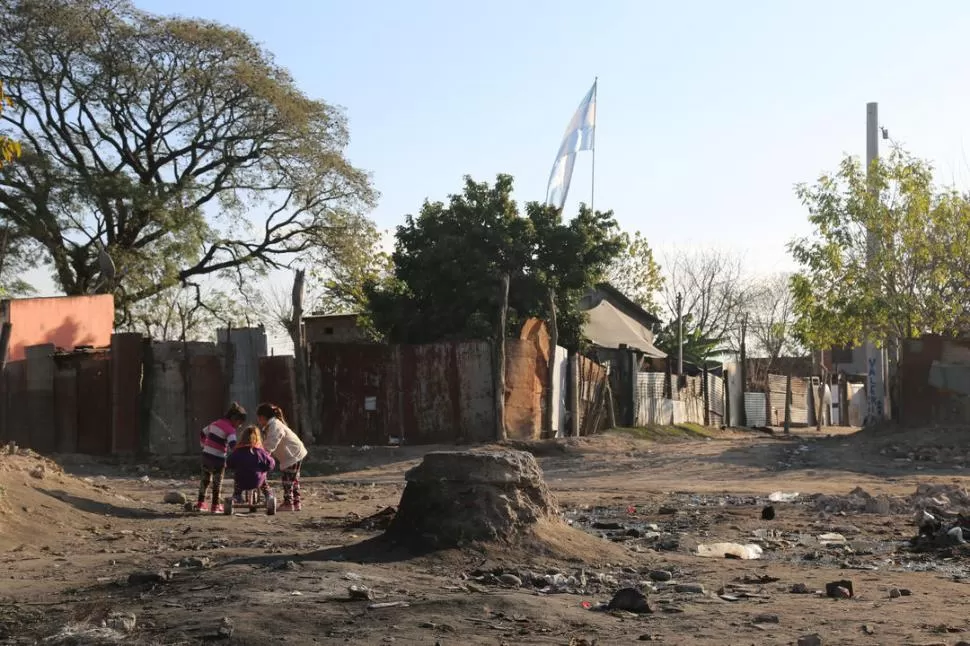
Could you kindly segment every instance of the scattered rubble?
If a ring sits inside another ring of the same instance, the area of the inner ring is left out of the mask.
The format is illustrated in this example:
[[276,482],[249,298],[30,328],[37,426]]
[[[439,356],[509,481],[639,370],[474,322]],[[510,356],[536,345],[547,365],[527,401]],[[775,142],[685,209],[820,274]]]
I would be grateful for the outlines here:
[[653,612],[653,608],[650,605],[646,596],[639,590],[635,588],[625,588],[618,590],[607,606],[609,610],[621,610],[638,614],[648,614]]
[[832,582],[826,584],[825,589],[827,597],[834,598],[852,598],[854,595],[854,591],[852,581],[846,580],[841,580]]
[[178,491],[174,490],[166,493],[163,500],[167,504],[185,505],[188,501],[186,495]]

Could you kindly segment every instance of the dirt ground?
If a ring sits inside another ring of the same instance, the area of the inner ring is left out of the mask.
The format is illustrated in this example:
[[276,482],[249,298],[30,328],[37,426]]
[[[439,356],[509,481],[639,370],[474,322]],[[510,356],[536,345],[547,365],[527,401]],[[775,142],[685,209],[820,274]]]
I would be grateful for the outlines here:
[[[970,429],[931,429],[904,432],[886,428],[830,434],[806,430],[791,435],[722,431],[713,435],[616,432],[592,438],[514,445],[535,454],[567,523],[598,538],[578,553],[550,540],[515,546],[477,545],[446,552],[411,554],[388,548],[379,539],[383,518],[365,519],[400,500],[405,472],[433,447],[318,449],[306,469],[304,511],[287,514],[196,515],[163,501],[172,490],[195,497],[195,460],[161,460],[148,465],[69,456],[0,455],[0,644],[274,644],[626,644],[649,640],[665,644],[796,644],[802,636],[817,634],[825,644],[956,644],[969,635],[970,551],[960,546],[919,553],[909,549],[918,504],[909,499],[921,483],[966,486],[970,461]],[[702,558],[696,546],[724,541],[760,545],[764,554],[757,560]],[[654,612],[641,614],[601,609],[624,586],[645,590]],[[888,496],[891,506],[866,513],[849,494],[856,488]],[[839,579],[852,581],[854,597],[835,600],[817,592]],[[792,502],[774,502],[775,519],[761,519],[770,493],[800,493]]]

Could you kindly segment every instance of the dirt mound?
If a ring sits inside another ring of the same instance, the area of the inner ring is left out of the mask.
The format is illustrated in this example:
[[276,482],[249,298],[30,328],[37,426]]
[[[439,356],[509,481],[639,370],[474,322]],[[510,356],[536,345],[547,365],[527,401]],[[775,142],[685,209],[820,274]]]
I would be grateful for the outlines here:
[[84,508],[108,507],[107,485],[98,486],[67,475],[57,463],[28,449],[18,449],[13,444],[0,448],[0,550],[24,546],[38,546],[46,544],[37,540],[40,536],[51,541],[49,545],[70,540],[70,535],[57,530],[90,525],[90,515]]
[[421,464],[407,472],[405,478],[407,482],[397,513],[386,533],[396,541],[438,548],[459,547],[474,541],[510,541],[538,521],[558,517],[558,509],[550,494],[534,456],[523,451],[479,451],[435,452],[427,454]]

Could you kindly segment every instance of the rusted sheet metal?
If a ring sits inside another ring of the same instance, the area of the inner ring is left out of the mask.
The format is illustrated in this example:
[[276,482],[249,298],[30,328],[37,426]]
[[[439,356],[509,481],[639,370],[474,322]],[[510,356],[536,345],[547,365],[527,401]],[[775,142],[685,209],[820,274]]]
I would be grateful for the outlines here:
[[460,383],[454,343],[439,343],[435,344],[400,346],[400,367],[404,376],[401,387],[407,395],[402,401],[405,419],[409,422],[406,426],[404,441],[415,444],[423,444],[451,442],[462,436],[459,391]]
[[492,377],[493,361],[492,345],[487,342],[467,342],[456,345],[455,350],[459,383],[460,413],[459,426],[466,441],[473,442],[487,442],[495,439],[495,415],[494,382]]
[[537,364],[536,358],[537,348],[531,340],[507,339],[506,344],[506,386],[505,409],[506,427],[509,438],[527,440],[538,439],[541,434],[541,384],[538,380],[536,372]]
[[78,417],[78,391],[77,370],[73,362],[57,364],[54,377],[54,395],[56,404],[55,421],[57,440],[57,450],[62,453],[77,453]]
[[[259,402],[272,402],[281,408],[289,426],[299,434],[303,433],[296,414],[295,403],[295,359],[291,356],[270,356],[259,358],[258,368],[259,374]],[[250,411],[250,415],[254,418],[255,411]]]
[[111,448],[111,388],[109,355],[104,353],[82,355],[77,358],[78,406],[78,451],[85,454],[98,455],[110,454]]
[[[191,349],[187,361],[188,365],[186,385],[185,423],[186,443],[189,453],[194,452],[199,445],[199,433],[205,426],[225,414],[229,403],[225,400],[226,386],[221,357],[214,354],[192,354]],[[249,415],[248,422],[255,422],[255,411],[246,411]]]
[[387,384],[387,372],[391,351],[389,346],[357,344],[342,345],[318,343],[312,346],[311,355],[314,377],[313,381],[321,424],[317,437],[318,443],[341,445],[386,444],[389,439],[384,425],[387,414],[385,389]]
[[139,434],[141,386],[143,349],[143,337],[139,334],[114,334],[111,338],[112,425],[111,445],[113,453],[133,453],[139,450],[140,438]]

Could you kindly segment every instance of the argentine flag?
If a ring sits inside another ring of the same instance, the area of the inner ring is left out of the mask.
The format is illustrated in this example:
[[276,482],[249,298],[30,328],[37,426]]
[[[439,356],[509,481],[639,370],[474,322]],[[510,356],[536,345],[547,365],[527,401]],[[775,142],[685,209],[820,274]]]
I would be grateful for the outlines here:
[[597,82],[596,81],[582,101],[567,128],[549,178],[546,203],[559,209],[563,208],[568,192],[577,152],[594,149]]

